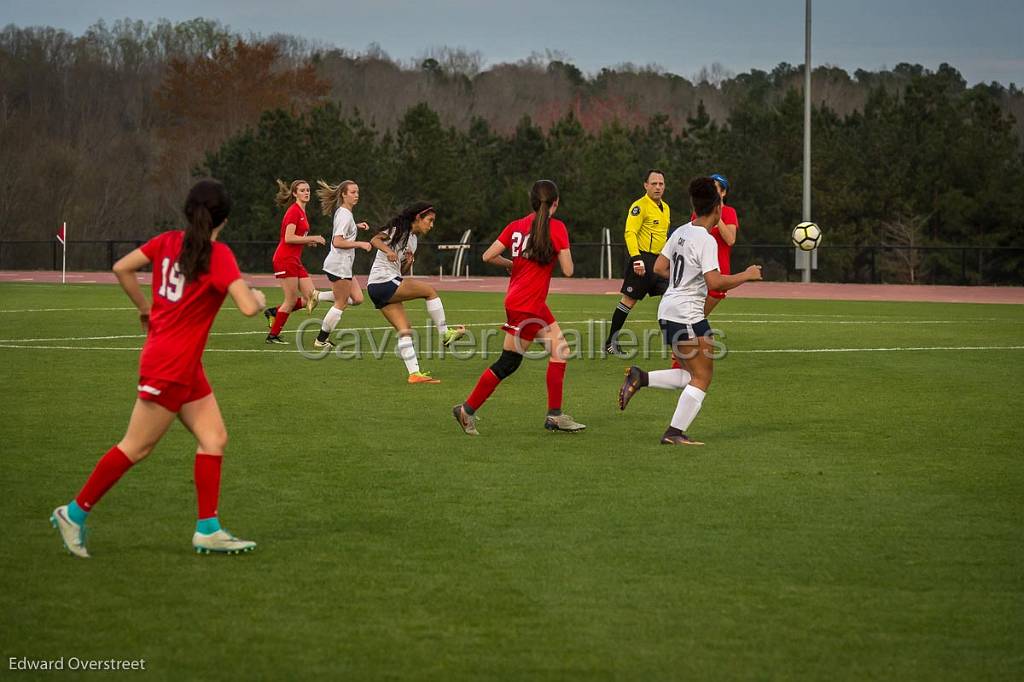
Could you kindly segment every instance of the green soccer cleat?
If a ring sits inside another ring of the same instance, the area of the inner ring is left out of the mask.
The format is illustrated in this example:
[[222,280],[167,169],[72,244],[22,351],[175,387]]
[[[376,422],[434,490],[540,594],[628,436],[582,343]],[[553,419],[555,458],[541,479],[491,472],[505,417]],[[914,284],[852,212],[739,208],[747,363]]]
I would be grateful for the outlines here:
[[557,416],[547,416],[544,424],[544,428],[550,431],[579,432],[585,429],[586,425],[578,423],[570,416],[564,413]]
[[69,553],[80,558],[91,558],[85,546],[86,534],[85,526],[74,523],[67,515],[67,505],[63,505],[56,508],[51,515],[50,519],[51,525],[59,531],[64,545]]
[[192,540],[192,544],[197,554],[238,554],[245,553],[255,550],[256,542],[238,539],[224,529],[220,529],[210,534],[195,533]]
[[449,327],[442,337],[442,344],[444,347],[448,347],[455,341],[461,338],[466,334],[465,326],[459,325],[457,326]]
[[480,434],[476,428],[476,419],[475,415],[471,415],[466,412],[462,403],[455,405],[452,409],[452,413],[460,427],[466,434],[476,436]]

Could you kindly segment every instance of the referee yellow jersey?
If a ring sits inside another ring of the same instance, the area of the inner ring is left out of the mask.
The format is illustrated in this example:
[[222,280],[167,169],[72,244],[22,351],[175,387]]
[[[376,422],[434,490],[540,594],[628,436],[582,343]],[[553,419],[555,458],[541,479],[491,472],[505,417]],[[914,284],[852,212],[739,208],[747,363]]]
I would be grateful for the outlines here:
[[632,204],[628,212],[625,224],[625,242],[630,257],[635,259],[641,252],[660,253],[666,240],[670,223],[670,207],[663,199],[660,206],[645,193],[643,196]]

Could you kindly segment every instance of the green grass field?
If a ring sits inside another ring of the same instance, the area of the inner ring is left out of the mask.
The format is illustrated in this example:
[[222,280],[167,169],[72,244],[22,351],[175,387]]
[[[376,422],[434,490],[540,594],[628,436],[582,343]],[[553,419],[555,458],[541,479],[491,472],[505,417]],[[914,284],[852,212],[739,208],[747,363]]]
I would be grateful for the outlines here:
[[[237,557],[199,557],[190,552],[195,510],[191,439],[180,425],[98,505],[89,520],[91,561],[70,559],[47,521],[51,509],[73,497],[100,455],[121,437],[135,393],[139,333],[128,301],[115,286],[0,285],[0,359],[4,389],[0,478],[3,523],[0,666],[6,673],[9,657],[145,658],[148,679],[225,679],[642,680],[669,679],[1020,679],[1024,674],[1024,307],[728,299],[712,318],[729,348],[691,433],[708,443],[703,449],[658,446],[678,394],[645,388],[622,414],[614,401],[627,360],[574,359],[567,372],[565,410],[590,427],[581,435],[545,433],[544,362],[526,362],[481,411],[480,438],[463,436],[449,413],[492,359],[422,358],[442,385],[407,386],[399,358],[307,361],[288,347],[265,347],[262,320],[222,311],[204,361],[231,433],[219,510],[228,529],[260,543],[256,553]],[[503,320],[500,294],[443,294],[450,321],[489,327]],[[552,296],[551,307],[566,328],[611,315],[614,296]],[[344,314],[345,327],[382,327],[384,320],[369,304]],[[654,328],[655,304],[645,301],[633,312],[630,329]],[[422,301],[407,305],[418,325],[426,319]],[[668,361],[652,357],[637,363],[655,369]]]

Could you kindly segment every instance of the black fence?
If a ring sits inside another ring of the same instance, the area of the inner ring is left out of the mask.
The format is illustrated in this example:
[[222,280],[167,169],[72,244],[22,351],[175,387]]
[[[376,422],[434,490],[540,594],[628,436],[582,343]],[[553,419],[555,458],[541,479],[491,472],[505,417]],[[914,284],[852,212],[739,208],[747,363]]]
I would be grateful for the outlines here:
[[[812,278],[824,282],[1013,285],[1024,285],[1024,248],[998,248],[967,246],[857,246],[825,245],[818,250],[818,268]],[[799,281],[801,273],[795,267],[794,248],[789,245],[739,244],[733,248],[731,263],[734,271],[754,262],[763,266],[766,279],[777,281]],[[0,241],[0,270],[61,270],[61,245],[54,241]],[[109,270],[117,259],[140,245],[142,241],[76,241],[69,244],[67,266],[69,271]],[[244,272],[269,272],[277,241],[228,241]],[[456,250],[438,249],[439,243],[421,241],[413,271],[418,274],[452,274]],[[579,242],[572,245],[577,277],[599,277],[602,273],[602,259],[607,260],[600,243]],[[481,256],[491,242],[469,243],[462,260],[471,275],[500,275],[502,271],[482,263]],[[611,278],[621,278],[626,254],[624,244],[612,244]],[[325,250],[319,247],[305,249],[303,259],[310,272],[319,273]],[[356,273],[368,273],[372,255],[360,250],[356,254]]]

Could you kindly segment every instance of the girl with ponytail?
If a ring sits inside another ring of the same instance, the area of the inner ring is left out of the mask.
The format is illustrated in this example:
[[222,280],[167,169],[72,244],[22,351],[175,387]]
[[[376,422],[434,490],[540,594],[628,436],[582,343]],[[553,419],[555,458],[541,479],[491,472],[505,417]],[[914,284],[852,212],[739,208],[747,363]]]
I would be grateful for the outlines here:
[[280,282],[284,295],[282,303],[275,308],[268,308],[264,313],[270,330],[265,342],[269,344],[285,344],[279,335],[293,309],[304,307],[311,313],[319,301],[320,297],[313,284],[308,272],[301,262],[303,247],[327,244],[323,236],[311,234],[305,208],[311,197],[310,184],[304,180],[294,180],[289,185],[278,179],[275,201],[279,206],[287,208],[281,224],[279,244],[273,256],[274,275]]
[[417,202],[407,207],[390,221],[387,226],[371,239],[371,245],[378,249],[368,277],[367,292],[374,304],[398,333],[396,352],[406,365],[409,384],[425,383],[434,384],[441,382],[420,370],[410,325],[402,302],[425,298],[427,311],[442,338],[442,344],[446,347],[466,333],[462,325],[449,327],[446,322],[443,305],[434,288],[425,282],[403,277],[411,272],[419,237],[427,234],[433,227],[436,216],[436,209],[427,202]]
[[331,298],[334,304],[324,317],[319,334],[314,342],[314,347],[326,353],[333,345],[329,339],[348,305],[360,305],[364,299],[359,283],[353,276],[353,265],[356,247],[370,252],[372,248],[368,241],[356,241],[357,229],[369,230],[367,222],[356,223],[352,212],[359,199],[359,187],[354,181],[346,180],[334,186],[319,179],[317,194],[324,215],[333,215],[333,225],[331,248],[323,264],[323,270],[332,287]]
[[[505,301],[506,322],[503,328],[507,333],[500,358],[481,374],[473,391],[464,402],[453,406],[452,413],[459,425],[466,434],[477,435],[475,414],[501,382],[519,368],[526,350],[534,340],[540,341],[550,353],[547,371],[547,413],[543,428],[552,431],[578,432],[586,428],[561,410],[565,369],[570,350],[546,301],[554,266],[557,261],[564,276],[573,276],[573,265],[567,229],[564,223],[552,217],[559,206],[559,193],[556,184],[548,179],[535,182],[529,194],[532,213],[507,225],[498,238],[483,255],[483,261],[505,268],[512,272]],[[511,250],[511,260],[502,255],[507,249]]]
[[[54,510],[51,519],[68,551],[81,558],[89,558],[85,542],[85,521],[92,508],[126,471],[150,453],[177,417],[193,435],[197,443],[194,471],[199,513],[192,544],[197,553],[240,553],[252,550],[256,543],[236,538],[221,527],[217,515],[222,460],[227,437],[220,409],[205,375],[201,359],[211,326],[226,296],[230,295],[243,315],[254,316],[267,304],[262,293],[246,284],[229,247],[218,241],[232,207],[222,183],[206,179],[192,186],[184,205],[187,229],[162,233],[119,260],[113,268],[120,284],[139,311],[143,328],[148,333],[139,361],[138,393],[125,436],[100,459],[76,498]],[[137,272],[152,264],[152,304],[147,300],[137,280]]]

